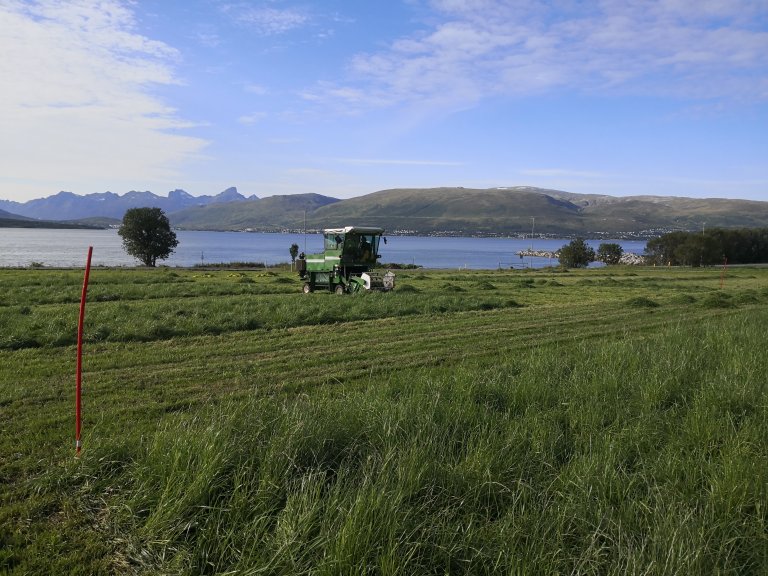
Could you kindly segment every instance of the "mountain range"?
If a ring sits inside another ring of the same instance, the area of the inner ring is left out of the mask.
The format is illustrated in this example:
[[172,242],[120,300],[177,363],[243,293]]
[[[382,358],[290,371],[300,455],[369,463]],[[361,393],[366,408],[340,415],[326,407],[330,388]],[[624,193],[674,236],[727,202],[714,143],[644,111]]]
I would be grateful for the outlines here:
[[[183,190],[177,189],[170,192],[165,198],[148,191],[131,191],[123,195],[109,192],[78,195],[71,192],[63,191],[51,196],[22,203],[4,200],[0,200],[0,210],[31,218],[45,220],[74,220],[95,217],[121,219],[127,209],[137,207],[158,207],[168,214],[192,207],[200,207],[218,203],[230,203],[244,201],[248,199],[239,193],[234,186],[214,196],[194,196]],[[250,201],[258,198],[255,196],[250,196]]]
[[726,199],[702,199],[679,197],[641,196],[618,197],[518,186],[486,189],[475,189],[459,187],[391,189],[343,200],[317,194],[304,194],[247,198],[232,187],[215,196],[193,196],[182,190],[173,190],[165,197],[148,192],[130,192],[122,196],[110,192],[80,196],[67,192],[23,203],[0,200],[0,220],[15,215],[38,219],[74,220],[91,224],[118,223],[127,208],[156,205],[165,211],[174,227],[189,230],[244,230],[259,231],[312,230],[354,224],[380,226],[393,233],[448,235],[521,235],[533,232],[541,235],[606,237],[650,237],[674,230],[696,230],[705,227],[764,227],[768,225],[768,202]]

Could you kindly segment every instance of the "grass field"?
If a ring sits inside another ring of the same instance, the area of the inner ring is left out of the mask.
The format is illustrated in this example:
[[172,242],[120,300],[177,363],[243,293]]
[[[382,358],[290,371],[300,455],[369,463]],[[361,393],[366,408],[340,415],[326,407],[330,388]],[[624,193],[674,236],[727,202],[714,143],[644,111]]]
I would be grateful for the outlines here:
[[287,271],[93,269],[86,317],[84,371],[84,448],[80,459],[74,457],[74,382],[76,330],[82,271],[0,269],[0,573],[18,574],[767,574],[768,558],[768,268],[705,269],[607,268],[581,271],[400,271],[396,292],[352,295],[300,294],[300,281]]

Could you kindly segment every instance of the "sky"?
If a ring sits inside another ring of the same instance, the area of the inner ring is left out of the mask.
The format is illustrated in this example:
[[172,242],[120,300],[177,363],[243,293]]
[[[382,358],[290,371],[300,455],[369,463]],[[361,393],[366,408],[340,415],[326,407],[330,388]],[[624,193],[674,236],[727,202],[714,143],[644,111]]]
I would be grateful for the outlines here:
[[291,0],[0,0],[0,199],[24,202],[66,190],[79,194],[149,190],[162,196],[179,187],[193,195],[216,194],[233,185],[247,197],[313,192],[344,199],[390,188],[457,186],[472,188],[533,186],[579,193],[737,198],[768,201],[768,2],[764,0]]

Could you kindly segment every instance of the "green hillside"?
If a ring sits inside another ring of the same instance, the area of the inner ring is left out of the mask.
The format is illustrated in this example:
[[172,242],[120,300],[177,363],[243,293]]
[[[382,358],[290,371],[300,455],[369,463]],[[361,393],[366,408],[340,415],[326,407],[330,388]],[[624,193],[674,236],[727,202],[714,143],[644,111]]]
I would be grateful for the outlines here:
[[297,229],[303,227],[304,213],[309,214],[326,205],[337,202],[337,199],[315,194],[300,194],[296,195],[273,196],[261,199],[211,204],[206,206],[190,208],[171,214],[170,219],[173,225],[180,228],[192,230],[233,230],[252,229],[274,231],[289,228]]
[[308,229],[315,229],[351,224],[380,226],[388,230],[422,234],[503,235],[529,234],[533,226],[538,234],[561,235],[578,235],[653,236],[666,231],[699,229],[704,225],[708,227],[760,227],[768,224],[768,202],[719,199],[701,199],[647,196],[615,197],[603,195],[587,195],[529,187],[474,189],[457,187],[422,189],[413,188],[384,190],[347,200],[339,200],[314,194],[270,197],[261,199],[191,208],[171,215],[172,224],[181,228],[203,230],[239,230],[248,229],[268,231],[303,228],[305,212]]
[[594,195],[582,195],[564,192],[554,192],[553,196],[571,202],[579,207],[585,223],[590,230],[605,231],[627,231],[660,228],[671,230],[699,230],[703,225],[709,227],[764,227],[768,221],[768,202],[715,198],[706,199],[677,197],[643,196],[618,197]]
[[424,233],[460,231],[476,233],[488,233],[530,230],[532,217],[542,221],[542,232],[551,231],[565,227],[576,230],[581,219],[578,207],[571,203],[556,199],[540,192],[496,189],[485,190],[461,188],[436,188],[431,189],[407,189],[387,190],[348,200],[319,209],[312,216],[312,224],[318,227],[349,221],[382,226],[392,230],[411,230]]
[[768,224],[768,202],[720,199],[667,198],[648,196],[615,197],[600,195],[585,195],[527,187],[488,189],[451,188],[386,190],[323,207],[311,215],[312,227],[320,227],[348,222],[375,224],[390,230],[410,230],[421,233],[510,234],[527,234],[534,223],[536,233],[563,235],[612,235],[654,235],[661,231],[700,229],[705,222],[707,227],[760,227]]

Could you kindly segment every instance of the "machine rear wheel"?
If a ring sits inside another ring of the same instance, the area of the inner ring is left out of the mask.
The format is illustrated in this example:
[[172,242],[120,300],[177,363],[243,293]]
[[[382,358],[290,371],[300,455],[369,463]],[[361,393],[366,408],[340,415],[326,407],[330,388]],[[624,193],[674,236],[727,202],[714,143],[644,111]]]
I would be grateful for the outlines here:
[[311,287],[310,283],[305,283],[303,286],[303,293],[307,294],[313,292],[312,285]]
[[345,293],[345,289],[343,285],[340,284],[335,287],[335,293],[339,295],[343,295]]

